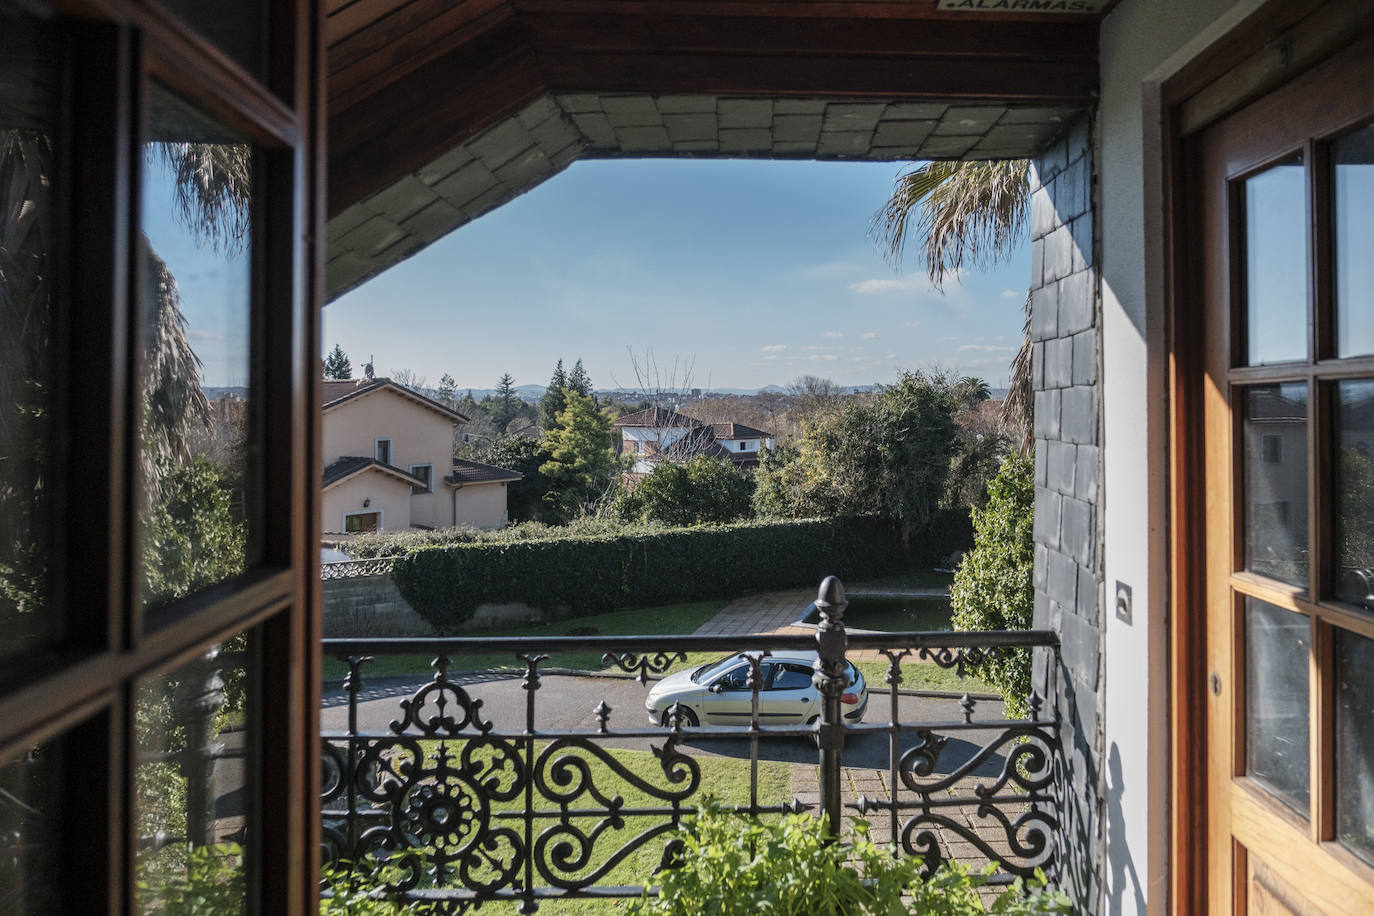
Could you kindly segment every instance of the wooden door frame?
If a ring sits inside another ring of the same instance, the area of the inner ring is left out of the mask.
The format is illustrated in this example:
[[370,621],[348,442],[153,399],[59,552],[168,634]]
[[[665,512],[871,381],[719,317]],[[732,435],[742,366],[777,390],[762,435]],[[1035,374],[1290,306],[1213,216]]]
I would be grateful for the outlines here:
[[1203,427],[1204,311],[1195,307],[1201,278],[1196,211],[1196,141],[1202,129],[1286,83],[1374,28],[1374,2],[1324,3],[1313,0],[1242,0],[1143,81],[1145,176],[1144,213],[1161,215],[1156,234],[1146,233],[1146,300],[1162,304],[1162,359],[1153,361],[1152,380],[1161,383],[1168,445],[1165,549],[1169,581],[1167,589],[1169,784],[1169,912],[1206,913],[1208,897],[1207,780],[1196,777],[1207,769],[1207,699],[1211,674],[1207,669],[1207,615],[1188,610],[1206,606],[1205,492],[1192,483],[1204,479]]

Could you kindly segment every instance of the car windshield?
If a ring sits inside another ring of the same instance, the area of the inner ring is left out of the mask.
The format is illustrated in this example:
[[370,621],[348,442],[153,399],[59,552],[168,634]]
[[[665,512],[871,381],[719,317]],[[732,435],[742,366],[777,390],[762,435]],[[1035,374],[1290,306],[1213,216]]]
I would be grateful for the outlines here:
[[710,680],[723,673],[735,664],[744,656],[740,654],[728,656],[716,662],[701,667],[694,671],[691,676],[692,681],[696,683],[703,683]]

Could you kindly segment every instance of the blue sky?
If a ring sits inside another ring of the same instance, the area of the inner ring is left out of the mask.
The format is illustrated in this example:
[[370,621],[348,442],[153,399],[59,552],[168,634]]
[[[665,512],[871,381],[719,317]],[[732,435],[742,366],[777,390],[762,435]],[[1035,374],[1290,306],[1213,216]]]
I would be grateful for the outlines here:
[[325,307],[324,350],[340,343],[357,371],[371,354],[379,375],[407,368],[434,383],[446,371],[463,387],[491,388],[505,371],[519,384],[547,382],[555,361],[583,359],[596,387],[634,386],[635,378],[628,351],[652,350],[659,367],[690,364],[695,387],[759,387],[814,373],[844,385],[891,381],[898,369],[941,365],[981,376],[1000,387],[1021,336],[1024,293],[1029,275],[1028,248],[992,272],[948,283],[942,296],[916,271],[895,272],[867,235],[869,220],[890,192],[898,164],[676,160],[581,161],[534,190],[479,219]]
[[[786,383],[805,372],[850,385],[890,381],[898,369],[943,365],[1002,385],[1021,332],[1021,307],[1029,270],[1027,250],[987,274],[970,274],[938,293],[914,270],[897,273],[881,258],[867,233],[869,219],[889,193],[896,164],[729,161],[625,160],[577,163],[549,182],[457,231],[325,308],[324,350],[339,342],[350,355],[356,371],[373,354],[379,374],[407,368],[434,383],[447,371],[464,387],[489,388],[507,371],[521,384],[546,382],[556,359],[583,359],[597,387],[635,384],[628,348],[641,355],[650,347],[660,367],[691,364],[693,385],[749,388]],[[190,342],[204,362],[203,382],[211,386],[243,384],[246,377],[246,256],[230,257],[198,246],[171,218],[170,178],[154,164],[145,187],[145,231],[178,280]]]

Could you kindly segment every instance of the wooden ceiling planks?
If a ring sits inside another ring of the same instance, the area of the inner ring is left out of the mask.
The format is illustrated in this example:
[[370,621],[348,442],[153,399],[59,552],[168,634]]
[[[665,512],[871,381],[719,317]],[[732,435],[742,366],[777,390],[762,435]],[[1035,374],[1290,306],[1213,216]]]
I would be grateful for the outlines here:
[[699,93],[835,97],[840,96],[1065,104],[1089,103],[1097,89],[1097,16],[960,15],[936,10],[935,0],[520,0],[331,0],[327,22],[330,171],[330,213],[337,213],[462,142],[546,92]]

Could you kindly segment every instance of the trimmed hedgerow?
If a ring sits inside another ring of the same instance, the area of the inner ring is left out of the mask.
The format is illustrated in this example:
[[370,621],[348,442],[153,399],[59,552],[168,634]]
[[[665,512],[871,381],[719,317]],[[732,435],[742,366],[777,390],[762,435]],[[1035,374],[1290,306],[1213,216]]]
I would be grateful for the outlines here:
[[503,542],[476,541],[411,549],[394,567],[393,578],[409,604],[441,633],[450,632],[467,620],[478,606],[489,603],[519,603],[572,616],[634,606],[659,605],[736,596],[747,592],[814,584],[830,573],[850,579],[919,569],[968,544],[968,520],[953,513],[931,526],[922,542],[905,551],[894,522],[876,517],[775,521],[668,529],[639,529],[613,535],[589,534]]

